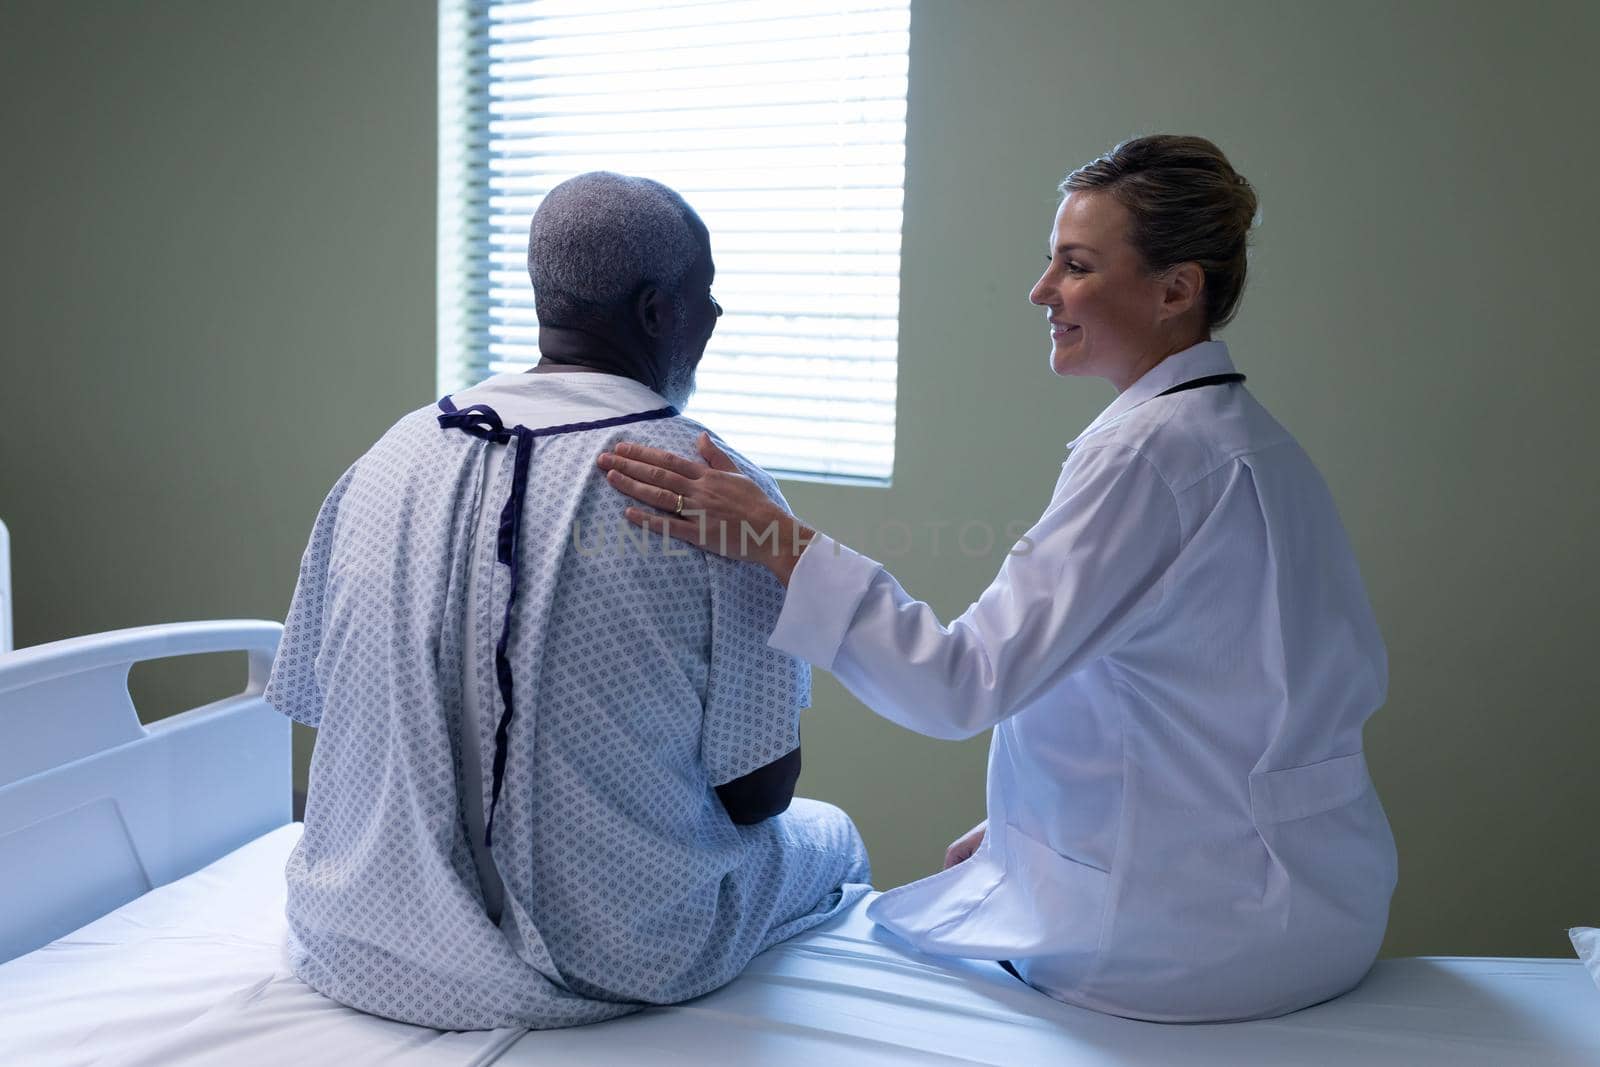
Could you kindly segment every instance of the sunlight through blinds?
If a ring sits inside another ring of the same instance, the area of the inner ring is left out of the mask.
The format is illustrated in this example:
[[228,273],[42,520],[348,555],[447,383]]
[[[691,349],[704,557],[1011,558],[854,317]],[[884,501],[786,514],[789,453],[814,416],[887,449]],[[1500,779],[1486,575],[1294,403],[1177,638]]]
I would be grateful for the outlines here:
[[892,472],[910,0],[725,0],[719,3],[585,0],[497,3],[446,0],[441,9],[440,392],[453,391],[492,374],[527,368],[537,361],[537,325],[525,261],[529,220],[546,191],[584,170],[606,169],[656,179],[680,191],[710,229],[717,273],[713,291],[726,309],[698,372],[698,389],[687,411],[770,471],[804,476],[887,481]]

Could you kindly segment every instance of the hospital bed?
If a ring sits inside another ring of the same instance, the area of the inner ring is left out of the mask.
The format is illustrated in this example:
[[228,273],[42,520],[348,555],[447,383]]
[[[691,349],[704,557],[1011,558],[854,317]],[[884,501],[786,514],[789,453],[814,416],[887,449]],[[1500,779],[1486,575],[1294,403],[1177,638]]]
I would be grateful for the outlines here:
[[12,620],[13,616],[10,568],[9,532],[4,522],[0,520],[0,655],[13,650],[13,639]]
[[[0,655],[0,961],[0,1063],[35,1065],[335,1064],[340,1065],[705,1064],[1052,1064],[1067,1067],[1120,1064],[1600,1065],[1600,991],[1577,960],[1420,958],[1382,960],[1358,988],[1342,998],[1279,1019],[1232,1025],[1159,1025],[1113,1018],[1050,1001],[988,962],[937,959],[917,953],[867,922],[859,908],[759,956],[738,981],[689,1003],[572,1030],[446,1033],[365,1016],[325,1000],[298,982],[286,967],[283,866],[300,830],[290,819],[290,727],[261,698],[280,630],[274,623],[236,621],[141,628],[42,645]],[[128,668],[141,659],[243,650],[249,679],[238,695],[147,725],[138,722],[126,688]]]

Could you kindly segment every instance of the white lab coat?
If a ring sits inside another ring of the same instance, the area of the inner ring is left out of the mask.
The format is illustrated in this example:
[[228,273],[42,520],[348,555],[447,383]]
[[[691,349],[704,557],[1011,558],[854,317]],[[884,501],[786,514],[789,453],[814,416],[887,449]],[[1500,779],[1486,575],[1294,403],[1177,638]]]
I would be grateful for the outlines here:
[[1327,487],[1301,447],[1239,383],[1157,395],[1174,384],[1234,370],[1224,344],[1211,340],[1169,357],[1124,391],[1074,442],[1048,507],[977,602],[947,628],[878,564],[821,536],[798,561],[771,644],[828,669],[876,713],[919,733],[956,740],[993,728],[987,789],[988,835],[975,856],[952,869],[882,894],[868,914],[924,951],[1011,961],[1035,988],[1066,1002],[1125,1016],[1173,1022],[1254,1018],[1284,1013],[1348,991],[1368,971],[1382,939],[1397,868],[1393,837],[1362,758],[1362,724],[1386,696],[1387,657],[1354,559]]

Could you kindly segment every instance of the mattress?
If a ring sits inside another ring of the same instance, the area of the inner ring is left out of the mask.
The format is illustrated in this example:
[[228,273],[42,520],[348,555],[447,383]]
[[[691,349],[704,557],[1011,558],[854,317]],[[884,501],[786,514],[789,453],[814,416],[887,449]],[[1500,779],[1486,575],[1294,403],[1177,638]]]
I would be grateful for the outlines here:
[[1069,1067],[1136,1064],[1421,1065],[1600,1065],[1600,991],[1577,960],[1456,958],[1382,960],[1359,988],[1341,998],[1280,1019],[1228,1025],[1163,1025],[1119,1019],[1056,1003],[1024,986],[992,963],[934,958],[913,951],[864,919],[864,905],[759,956],[736,982],[695,1001],[588,1027],[557,1031],[440,1032],[363,1015],[323,999],[294,978],[285,965],[282,866],[300,831],[294,824],[269,833],[195,874],[156,890],[35,952],[0,966],[0,1059],[7,1063],[64,1065],[317,1064],[419,1067],[554,1064],[692,1064],[833,1065],[1049,1063]]

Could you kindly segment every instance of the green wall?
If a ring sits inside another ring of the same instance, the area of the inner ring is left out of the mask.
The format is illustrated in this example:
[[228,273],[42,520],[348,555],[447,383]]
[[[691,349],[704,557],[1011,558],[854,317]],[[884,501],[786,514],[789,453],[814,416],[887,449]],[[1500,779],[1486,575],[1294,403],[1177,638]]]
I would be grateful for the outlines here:
[[[432,3],[211,0],[0,2],[0,206],[6,220],[0,284],[0,510],[11,529],[18,645],[161,621],[232,617],[283,618],[315,508],[337,476],[401,414],[433,393],[436,38]],[[242,687],[243,655],[156,662],[133,670],[133,694],[148,716],[179,710]],[[296,737],[302,780],[311,736]]]
[[[1134,133],[1181,130],[1213,137],[1257,186],[1264,209],[1243,314],[1225,335],[1257,394],[1317,458],[1340,504],[1390,648],[1391,698],[1368,729],[1368,755],[1399,840],[1402,870],[1387,952],[1566,955],[1563,926],[1600,921],[1596,702],[1589,674],[1597,581],[1586,557],[1600,508],[1593,467],[1600,425],[1589,413],[1600,387],[1587,286],[1595,280],[1594,144],[1587,69],[1600,7],[1573,4],[1172,2],[916,4],[913,19],[896,475],[892,490],[788,482],[791,503],[814,523],[864,542],[889,518],[920,531],[914,551],[889,561],[907,586],[950,618],[979,594],[1000,561],[947,551],[961,522],[1029,520],[1046,502],[1066,443],[1112,396],[1106,383],[1051,378],[1042,314],[1029,306],[1061,173]],[[0,263],[0,515],[12,526],[19,645],[170,619],[283,616],[310,521],[327,487],[399,414],[433,398],[435,12],[430,3],[168,3],[4,3],[0,14],[0,195],[6,240]],[[927,741],[877,721],[819,672],[802,788],[855,814],[885,887],[933,869],[946,842],[981,816],[984,744]],[[152,716],[236,689],[240,664],[208,656],[136,669],[135,696]],[[947,550],[931,559],[928,523],[942,521]]]

